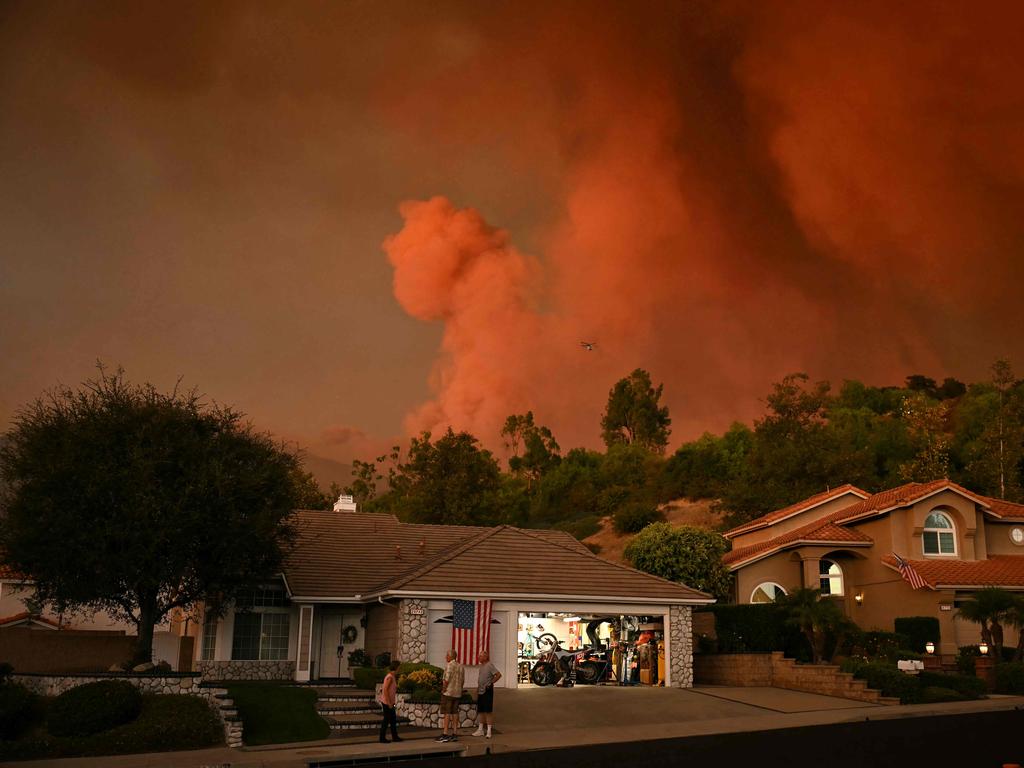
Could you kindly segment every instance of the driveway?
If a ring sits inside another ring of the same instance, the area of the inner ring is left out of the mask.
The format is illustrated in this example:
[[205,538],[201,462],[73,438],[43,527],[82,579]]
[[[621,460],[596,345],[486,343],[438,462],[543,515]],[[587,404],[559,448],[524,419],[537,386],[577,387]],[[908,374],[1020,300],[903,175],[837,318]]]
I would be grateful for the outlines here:
[[805,712],[861,706],[861,702],[771,688],[723,688],[713,687],[684,689],[638,687],[578,686],[573,688],[537,687],[514,689],[495,689],[495,713],[497,726],[505,734],[571,728],[614,728],[629,724],[690,723],[706,720],[765,717],[782,712]]

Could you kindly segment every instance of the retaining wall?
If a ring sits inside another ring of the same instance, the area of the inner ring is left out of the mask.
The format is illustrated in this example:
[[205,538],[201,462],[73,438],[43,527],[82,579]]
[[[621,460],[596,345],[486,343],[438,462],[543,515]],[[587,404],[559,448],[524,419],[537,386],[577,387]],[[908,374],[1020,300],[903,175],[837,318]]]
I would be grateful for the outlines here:
[[259,680],[263,681],[294,680],[295,674],[295,662],[286,660],[274,661],[251,661],[199,661],[195,662],[196,671],[206,680],[218,681],[223,680]]
[[[414,703],[409,701],[409,694],[398,694],[396,707],[397,715],[408,717],[411,725],[428,728],[442,728],[442,717],[439,703]],[[477,711],[476,702],[459,704],[459,721],[460,727],[471,727],[477,723]]]

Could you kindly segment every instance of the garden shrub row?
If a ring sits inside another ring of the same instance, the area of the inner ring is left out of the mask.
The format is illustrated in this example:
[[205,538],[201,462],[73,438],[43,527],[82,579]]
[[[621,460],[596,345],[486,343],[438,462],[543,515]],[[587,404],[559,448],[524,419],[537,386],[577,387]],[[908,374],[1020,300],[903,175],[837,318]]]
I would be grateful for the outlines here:
[[[377,684],[382,683],[388,671],[387,669],[361,667],[352,670],[351,675],[356,687],[367,690],[374,690]],[[398,668],[397,675],[400,680],[414,672],[425,670],[430,672],[437,678],[438,688],[444,671],[437,667],[424,662],[402,662]],[[422,686],[398,686],[407,693],[417,687],[428,687],[424,676]]]
[[70,737],[56,736],[47,731],[35,730],[22,738],[0,742],[0,761],[124,754],[205,748],[223,744],[223,728],[217,714],[204,699],[187,695],[163,695],[143,694],[141,710],[135,721],[90,736]]
[[894,624],[895,632],[907,638],[906,647],[918,653],[925,653],[925,644],[930,641],[934,643],[937,649],[940,642],[940,627],[939,620],[933,616],[916,616],[914,617],[899,617],[895,619]]
[[995,688],[998,693],[1024,695],[1024,663],[1020,662],[1005,662],[995,666]]
[[44,715],[42,700],[22,685],[16,683],[9,682],[0,684],[0,740],[16,739],[37,722],[41,721]]
[[[865,662],[849,659],[841,664],[842,671],[853,673],[855,677],[866,681],[869,687],[880,691],[883,696],[898,698],[904,704],[975,699],[984,695],[986,691],[985,683],[977,678],[964,675],[921,671],[916,675],[910,675],[887,663],[879,662]],[[957,698],[948,698],[952,694]]]
[[105,680],[74,687],[57,696],[51,705],[47,717],[47,729],[52,735],[66,737],[83,737],[102,732],[132,721],[139,715],[142,705],[142,696],[137,687],[125,680]]
[[789,622],[790,613],[788,607],[777,604],[745,604],[741,605],[715,605],[708,609],[715,617],[716,648],[719,653],[760,653],[776,651],[783,651],[786,656],[802,661],[810,661],[810,647],[803,634]]

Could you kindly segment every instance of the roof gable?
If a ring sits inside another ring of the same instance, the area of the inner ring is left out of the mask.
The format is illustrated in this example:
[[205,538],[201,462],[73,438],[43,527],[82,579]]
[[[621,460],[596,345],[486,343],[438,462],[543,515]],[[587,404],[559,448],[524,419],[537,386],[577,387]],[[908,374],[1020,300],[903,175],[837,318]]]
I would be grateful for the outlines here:
[[684,602],[711,602],[711,596],[691,588],[602,559],[591,553],[553,539],[538,531],[499,526],[451,548],[430,562],[383,585],[380,591],[391,593],[442,593],[476,595],[541,595],[598,599],[649,600]]
[[871,538],[845,525],[871,517],[879,516],[920,501],[947,490],[952,491],[986,508],[990,508],[989,501],[946,479],[926,483],[910,483],[874,494],[853,505],[846,507],[786,534],[746,547],[739,548],[726,554],[722,560],[733,570],[780,550],[806,543],[814,543],[828,536],[838,536],[828,542],[872,542]]
[[797,515],[802,514],[831,501],[850,495],[862,500],[869,497],[869,493],[849,483],[836,488],[814,495],[782,509],[773,511],[725,532],[723,535],[728,539],[782,522]]

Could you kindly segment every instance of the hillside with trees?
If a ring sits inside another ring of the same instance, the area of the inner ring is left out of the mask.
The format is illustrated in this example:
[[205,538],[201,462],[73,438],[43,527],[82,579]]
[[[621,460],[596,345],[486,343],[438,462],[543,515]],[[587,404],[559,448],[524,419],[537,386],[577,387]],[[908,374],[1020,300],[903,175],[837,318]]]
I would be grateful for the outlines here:
[[735,423],[722,434],[707,433],[665,455],[672,418],[660,401],[665,384],[654,385],[648,372],[637,369],[611,387],[605,412],[594,417],[606,445],[603,452],[578,446],[564,451],[553,434],[532,412],[509,415],[501,434],[508,453],[506,466],[474,436],[449,430],[441,436],[425,433],[373,460],[354,462],[353,481],[347,488],[366,511],[390,511],[409,521],[489,525],[499,523],[566,530],[581,539],[598,532],[602,518],[610,516],[620,533],[634,533],[664,517],[657,507],[673,499],[712,500],[725,525],[734,525],[847,481],[873,492],[911,481],[947,477],[979,493],[1024,502],[1024,386],[1004,359],[994,363],[988,380],[966,384],[949,377],[940,382],[920,374],[909,375],[902,386],[872,386],[851,379],[834,386],[797,372],[768,387],[764,415],[750,424]]

